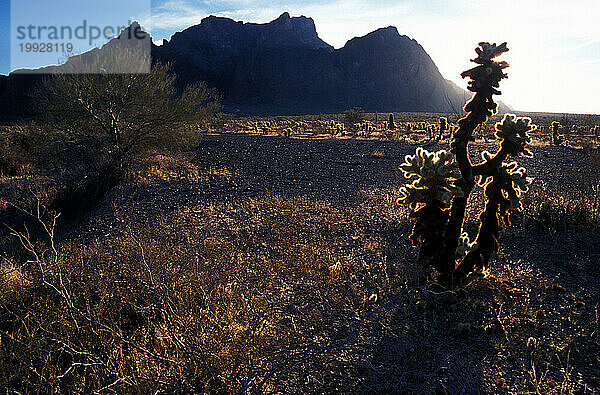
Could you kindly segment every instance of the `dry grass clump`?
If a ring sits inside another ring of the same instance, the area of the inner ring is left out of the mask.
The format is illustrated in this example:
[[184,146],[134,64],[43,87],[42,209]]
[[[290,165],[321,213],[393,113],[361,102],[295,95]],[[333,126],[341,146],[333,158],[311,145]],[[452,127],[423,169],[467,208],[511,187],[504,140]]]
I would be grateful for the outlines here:
[[552,187],[544,180],[537,181],[532,188],[530,196],[524,197],[528,208],[524,214],[524,219],[530,225],[537,225],[551,232],[564,232],[568,230],[597,230],[600,225],[600,159],[597,149],[587,149],[585,153],[583,164],[573,170],[573,174],[567,174],[563,176],[566,182],[564,186]]
[[[393,265],[378,253],[383,242],[375,236],[357,238],[347,237],[350,218],[330,207],[303,200],[287,200],[274,196],[259,200],[250,200],[235,206],[211,205],[187,208],[155,224],[123,228],[120,236],[83,245],[76,239],[56,246],[52,243],[31,244],[22,236],[32,258],[18,270],[9,260],[5,265],[12,273],[2,281],[2,369],[0,379],[2,386],[26,392],[34,390],[92,392],[108,386],[117,391],[181,390],[186,391],[237,391],[267,389],[280,370],[287,370],[288,357],[307,348],[328,346],[341,338],[348,321],[386,295],[399,289],[401,279]],[[357,242],[364,254],[349,253]],[[22,287],[18,296],[13,291],[16,286]]]
[[146,153],[137,160],[128,173],[127,178],[138,186],[164,182],[200,182],[211,176],[219,176],[228,179],[234,176],[236,172],[229,168],[221,166],[204,166],[198,163],[198,158],[194,158],[190,152],[180,152],[162,153],[155,151],[151,151]]
[[568,230],[586,229],[597,229],[600,225],[600,211],[597,196],[593,195],[584,194],[579,191],[565,191],[561,193],[549,193],[545,186],[541,186],[532,188],[531,195],[525,198],[528,209],[523,214],[523,218],[526,226],[531,225],[536,226],[551,232],[564,232]]

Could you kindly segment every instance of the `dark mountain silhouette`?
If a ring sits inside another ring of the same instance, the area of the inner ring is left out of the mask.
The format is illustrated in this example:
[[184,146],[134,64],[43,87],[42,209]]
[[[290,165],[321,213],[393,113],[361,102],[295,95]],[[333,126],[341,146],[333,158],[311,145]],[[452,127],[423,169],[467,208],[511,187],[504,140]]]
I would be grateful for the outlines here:
[[[459,112],[470,94],[443,78],[431,58],[416,41],[400,34],[395,27],[381,28],[363,37],[351,39],[343,48],[337,50],[319,38],[313,20],[306,17],[291,17],[286,12],[274,21],[264,24],[237,22],[231,19],[212,16],[203,19],[200,24],[177,33],[169,41],[165,40],[161,46],[152,45],[152,61],[169,62],[178,76],[178,83],[182,86],[202,80],[221,91],[226,110],[263,115],[283,115],[340,112],[353,107],[359,107],[372,112]],[[12,73],[6,81],[0,80],[0,113],[23,114],[26,104],[26,92],[39,80],[40,76]],[[101,48],[81,55],[97,60],[111,48],[112,41]]]
[[465,95],[457,87],[444,79],[427,53],[416,41],[399,34],[395,27],[382,28],[363,37],[351,39],[343,48],[335,50],[318,37],[313,20],[305,17],[292,17],[285,13],[268,24],[243,23],[213,16],[203,19],[201,23],[176,34],[161,46],[153,47],[153,58],[164,62],[171,61],[182,82],[187,83],[203,80],[222,91],[227,106],[250,113],[288,114],[330,112],[339,112],[357,106],[369,111],[407,111],[452,112],[463,108]]
[[138,23],[134,22],[117,37],[109,41],[100,48],[95,48],[87,52],[69,57],[65,63],[57,66],[49,66],[34,70],[24,69],[16,70],[7,77],[0,75],[0,115],[9,116],[30,116],[30,95],[35,87],[50,74],[57,73],[81,73],[102,71],[110,74],[126,72],[144,73],[150,70],[151,64],[150,52],[152,40],[149,34],[142,31]]

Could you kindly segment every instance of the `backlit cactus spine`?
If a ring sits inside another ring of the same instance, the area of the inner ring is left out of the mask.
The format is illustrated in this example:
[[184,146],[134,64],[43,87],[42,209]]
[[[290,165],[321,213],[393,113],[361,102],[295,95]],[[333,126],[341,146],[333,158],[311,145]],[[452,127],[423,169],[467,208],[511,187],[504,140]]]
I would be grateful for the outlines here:
[[[492,254],[497,252],[499,233],[509,222],[508,211],[520,207],[519,196],[528,189],[531,179],[527,177],[526,171],[515,162],[504,163],[508,156],[532,156],[527,146],[530,142],[529,132],[536,128],[529,118],[520,118],[508,113],[501,122],[496,124],[496,136],[500,141],[500,149],[494,154],[483,152],[483,162],[474,165],[469,158],[469,142],[473,140],[473,131],[496,112],[497,105],[493,99],[493,95],[499,95],[499,82],[508,76],[502,71],[509,66],[505,61],[498,62],[493,59],[508,51],[506,43],[499,45],[481,42],[476,50],[478,57],[472,60],[477,66],[461,74],[463,78],[470,77],[468,89],[475,93],[464,109],[467,115],[459,121],[451,143],[452,154],[445,151],[431,153],[419,148],[416,155],[407,157],[401,168],[407,178],[418,177],[413,183],[402,188],[399,202],[411,204],[414,210],[412,216],[416,220],[411,237],[413,244],[420,246],[419,265],[429,271],[434,268],[438,271],[438,282],[449,288],[460,286],[474,271],[484,269],[488,264]],[[477,182],[485,189],[486,204],[479,217],[480,225],[477,236],[473,242],[463,229],[467,202]]]

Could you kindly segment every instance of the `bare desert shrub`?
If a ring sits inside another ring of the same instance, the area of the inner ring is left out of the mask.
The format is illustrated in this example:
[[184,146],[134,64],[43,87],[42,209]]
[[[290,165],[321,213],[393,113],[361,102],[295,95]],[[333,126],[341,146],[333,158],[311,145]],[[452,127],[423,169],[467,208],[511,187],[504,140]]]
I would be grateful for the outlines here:
[[14,150],[8,136],[4,135],[0,135],[0,177],[7,176],[15,176],[21,174],[24,163],[24,159]]
[[33,94],[33,102],[42,123],[42,127],[29,127],[29,132],[21,135],[21,146],[47,168],[50,162],[59,160],[61,165],[57,174],[64,173],[63,169],[79,167],[78,177],[57,177],[57,196],[48,205],[51,210],[62,213],[65,218],[79,216],[93,206],[109,191],[121,181],[127,168],[144,152],[150,149],[168,150],[186,147],[199,138],[198,127],[208,127],[207,123],[218,107],[216,92],[202,84],[190,86],[180,91],[175,84],[175,75],[170,72],[168,65],[155,64],[150,73],[127,74],[57,74],[49,76]]
[[352,125],[358,123],[359,123],[365,119],[365,111],[360,108],[356,107],[348,110],[344,112],[344,120],[347,124]]
[[123,168],[139,150],[151,147],[165,147],[183,145],[196,134],[195,125],[206,120],[217,108],[216,93],[202,84],[189,86],[179,93],[175,84],[175,75],[170,73],[168,65],[156,64],[149,74],[57,74],[47,79],[32,97],[43,121],[60,132],[64,141],[77,145],[87,147],[91,163],[100,168],[108,163],[119,169]]
[[[27,126],[18,126],[6,127],[0,130],[0,177],[10,177],[22,175],[30,171],[32,166],[35,162],[35,158],[39,157],[38,151],[43,147],[31,143],[37,139],[33,137],[37,128],[35,124]],[[44,144],[48,142],[44,141]]]

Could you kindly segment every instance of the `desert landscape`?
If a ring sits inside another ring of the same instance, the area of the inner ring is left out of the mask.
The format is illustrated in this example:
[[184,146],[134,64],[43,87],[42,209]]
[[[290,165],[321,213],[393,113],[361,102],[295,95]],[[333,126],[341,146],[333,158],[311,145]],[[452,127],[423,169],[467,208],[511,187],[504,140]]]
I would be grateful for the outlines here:
[[[14,73],[0,78],[0,370],[0,386],[8,393],[257,393],[594,394],[600,392],[600,266],[600,115],[518,111],[497,99],[511,57],[510,44],[476,43],[470,68],[461,75],[469,84],[466,91],[444,78],[422,47],[393,28],[383,28],[335,49],[317,36],[313,19],[285,14],[267,24],[244,23],[212,16],[152,48],[150,73],[72,73],[79,67],[104,66],[140,55],[137,41],[117,46],[127,30],[99,50],[75,56],[49,74]],[[364,57],[364,50],[388,54]]]

